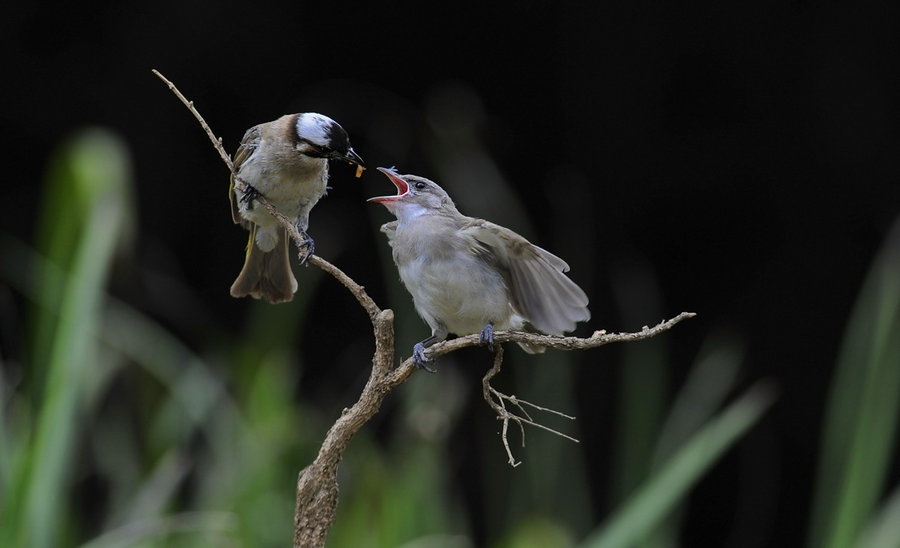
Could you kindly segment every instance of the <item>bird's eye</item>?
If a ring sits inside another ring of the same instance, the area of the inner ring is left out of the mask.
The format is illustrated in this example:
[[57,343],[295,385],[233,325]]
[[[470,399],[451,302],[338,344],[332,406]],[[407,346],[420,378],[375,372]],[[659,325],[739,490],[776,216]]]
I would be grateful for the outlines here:
[[416,189],[421,190],[427,187],[427,185],[423,182],[419,181],[421,182],[416,182],[414,186],[415,186]]
[[297,147],[302,153],[310,157],[319,158],[325,157],[330,151],[328,147],[315,144],[307,140],[303,139],[301,143]]

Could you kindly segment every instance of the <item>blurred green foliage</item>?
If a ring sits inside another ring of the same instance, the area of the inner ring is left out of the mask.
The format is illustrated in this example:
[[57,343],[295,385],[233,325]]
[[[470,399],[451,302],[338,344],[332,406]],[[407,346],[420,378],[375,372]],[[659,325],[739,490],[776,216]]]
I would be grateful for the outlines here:
[[[822,427],[822,440],[817,487],[809,536],[810,546],[834,548],[852,545],[868,523],[884,493],[897,431],[898,407],[900,403],[900,223],[889,235],[869,274],[850,318],[835,372],[828,405]],[[885,546],[900,546],[900,535],[894,534]]]
[[[296,474],[311,460],[332,417],[294,393],[303,367],[292,350],[291,335],[303,329],[315,284],[307,284],[291,307],[257,307],[243,337],[191,349],[158,322],[105,292],[118,252],[127,247],[136,213],[127,148],[117,136],[95,128],[64,144],[48,174],[34,247],[4,237],[2,280],[32,303],[27,320],[27,363],[0,367],[0,547],[284,546],[290,541]],[[341,499],[331,546],[474,547],[475,527],[461,491],[463,482],[476,488],[489,529],[482,533],[495,548],[560,547],[678,546],[680,520],[693,487],[763,416],[777,395],[769,384],[756,384],[735,398],[744,344],[732,335],[712,334],[680,388],[674,391],[665,337],[624,349],[613,462],[607,471],[585,461],[576,444],[528,430],[520,468],[508,468],[494,426],[462,425],[467,387],[449,357],[442,365],[440,383],[419,374],[397,390],[397,409],[377,427],[392,434],[379,437],[370,424],[352,442],[341,471]],[[900,493],[884,498],[896,424],[900,375],[900,229],[889,237],[870,274],[848,325],[822,433],[819,482],[809,532],[809,546],[897,546],[900,535]],[[541,367],[509,373],[516,392],[562,412],[576,408],[575,383],[567,354],[547,353]],[[453,430],[470,429],[469,442],[486,446],[477,477],[456,477]],[[598,514],[592,505],[587,472],[614,478],[613,511]],[[401,287],[389,287],[392,302],[407,303],[398,318],[400,347],[421,332]],[[654,318],[657,302],[640,311]]]

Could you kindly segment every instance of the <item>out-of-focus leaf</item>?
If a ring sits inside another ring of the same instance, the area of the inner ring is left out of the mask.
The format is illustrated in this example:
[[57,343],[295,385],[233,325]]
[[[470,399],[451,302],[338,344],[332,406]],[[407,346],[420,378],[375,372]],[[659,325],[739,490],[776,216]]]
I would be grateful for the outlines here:
[[674,506],[732,445],[756,423],[774,399],[771,389],[764,385],[757,385],[730,405],[700,430],[669,459],[594,533],[588,537],[582,545],[586,548],[614,548],[631,546],[660,523]]
[[517,527],[513,529],[508,537],[497,544],[495,548],[565,548],[574,546],[574,540],[571,533],[559,523],[538,517],[521,520]]
[[87,382],[91,380],[96,339],[105,286],[115,250],[133,212],[130,208],[131,181],[128,154],[119,138],[103,130],[90,130],[76,137],[62,152],[47,186],[47,197],[41,217],[46,249],[57,261],[65,276],[59,299],[60,309],[56,311],[43,310],[37,324],[44,327],[35,340],[36,345],[47,350],[36,354],[42,361],[36,363],[36,379],[43,380],[35,432],[17,467],[16,482],[4,499],[4,521],[12,526],[2,528],[1,545],[44,547],[60,545],[60,533],[66,524],[64,509],[78,418]]
[[227,539],[236,528],[236,518],[233,514],[221,512],[192,512],[159,517],[155,517],[135,522],[109,532],[81,546],[80,548],[125,548],[135,546],[142,546],[151,541],[157,546],[170,545],[167,541],[172,536],[178,534],[191,534],[193,538],[205,538],[209,541],[198,545],[205,546],[233,546],[234,544]]
[[864,284],[849,322],[834,375],[824,423],[817,484],[809,535],[809,546],[816,548],[839,548],[852,545],[882,494],[895,438],[900,400],[900,221],[891,231]]
[[900,543],[900,487],[897,487],[878,511],[869,519],[856,544],[856,548],[896,548]]

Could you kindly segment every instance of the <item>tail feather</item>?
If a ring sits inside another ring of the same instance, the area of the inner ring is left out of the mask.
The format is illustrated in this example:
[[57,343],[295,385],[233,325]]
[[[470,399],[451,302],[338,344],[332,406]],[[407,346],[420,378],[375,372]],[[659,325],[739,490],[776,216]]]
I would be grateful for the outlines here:
[[523,342],[516,343],[528,354],[540,354],[545,353],[546,347],[531,343]]
[[[520,342],[516,343],[527,353],[532,354],[540,354],[545,353],[546,347],[537,344],[525,342]],[[526,322],[522,328],[525,331],[529,333],[539,334],[543,334],[532,326],[531,324]]]
[[289,241],[285,230],[281,230],[279,234],[280,240],[271,252],[263,252],[255,243],[255,224],[251,229],[245,261],[240,273],[230,289],[230,294],[237,298],[248,296],[258,299],[263,299],[274,304],[291,301],[298,287],[297,282],[292,273],[289,257]]

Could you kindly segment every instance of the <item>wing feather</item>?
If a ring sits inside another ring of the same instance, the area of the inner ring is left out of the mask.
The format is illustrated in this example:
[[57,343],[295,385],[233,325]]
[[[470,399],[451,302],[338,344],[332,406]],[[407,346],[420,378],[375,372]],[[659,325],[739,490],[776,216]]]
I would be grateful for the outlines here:
[[549,252],[532,244],[515,232],[484,220],[472,219],[461,228],[461,232],[470,235],[486,248],[482,255],[489,255],[504,274],[509,284],[513,308],[534,327],[544,333],[558,335],[574,330],[577,322],[589,320],[588,298],[582,289],[563,273],[570,269],[565,261]]
[[[233,159],[234,172],[237,173],[245,161],[252,156],[257,149],[259,145],[261,137],[259,126],[254,126],[246,131],[241,141]],[[232,216],[234,223],[239,224],[249,229],[249,223],[242,218],[239,209],[239,205],[236,199],[234,191],[235,183],[233,174],[230,179],[229,192],[229,198]]]

